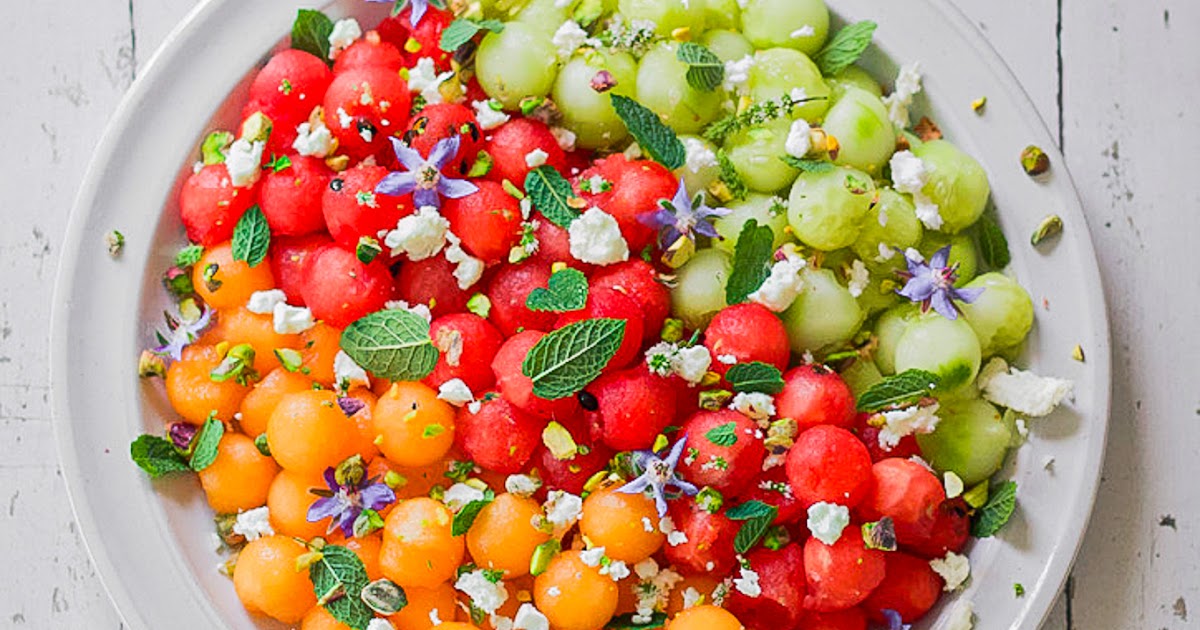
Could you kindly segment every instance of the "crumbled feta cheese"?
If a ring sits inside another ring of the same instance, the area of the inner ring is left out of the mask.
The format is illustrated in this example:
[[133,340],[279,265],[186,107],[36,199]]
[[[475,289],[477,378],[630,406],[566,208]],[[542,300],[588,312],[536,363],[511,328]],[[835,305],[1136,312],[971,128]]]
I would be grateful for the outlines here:
[[748,54],[739,59],[735,60],[726,61],[724,65],[725,70],[723,84],[724,89],[735,94],[744,94],[749,92],[749,78],[750,72],[755,63],[754,57]]
[[592,567],[599,567],[605,556],[606,547],[593,547],[580,552],[580,560],[586,565]]
[[672,517],[668,516],[663,516],[659,522],[659,531],[666,535],[666,540],[670,546],[679,546],[689,541],[686,533],[677,529]]
[[795,87],[789,92],[789,97],[795,102],[799,103],[808,100],[809,96],[805,88]]
[[738,591],[747,596],[752,598],[756,598],[760,596],[762,592],[759,582],[759,575],[754,571],[745,567],[741,568],[739,576],[733,580],[734,586]]
[[649,517],[642,517],[641,521],[645,532],[652,533],[656,531],[655,527],[653,523]]
[[582,500],[579,496],[571,494],[561,490],[554,490],[549,493],[544,507],[547,520],[556,527],[568,527],[578,520],[582,513]]
[[739,392],[733,397],[729,407],[754,420],[765,420],[776,414],[774,399],[770,394],[758,392]]
[[910,151],[906,150],[895,153],[890,160],[892,173],[893,187],[899,192],[912,195],[918,217],[927,228],[935,230],[940,229],[943,223],[938,206],[923,191],[928,182],[929,174],[931,167]]
[[504,112],[499,103],[493,99],[487,100],[478,100],[473,102],[473,107],[475,111],[476,117],[481,129],[486,130],[492,130],[502,125],[510,120],[510,116]]
[[844,506],[827,502],[817,502],[808,508],[807,526],[814,537],[827,545],[834,545],[840,538],[843,531],[848,525],[850,521],[849,509]]
[[431,625],[435,627],[441,625],[442,622],[439,615],[439,609],[435,608],[430,611],[429,616],[430,621]]
[[477,400],[475,400],[467,404],[468,411],[472,414],[477,414],[481,410],[482,402]]
[[890,121],[900,129],[907,128],[910,123],[909,109],[915,95],[922,91],[920,68],[920,63],[914,63],[900,68],[892,94],[883,98],[883,102],[888,108]]
[[253,313],[265,315],[274,313],[275,304],[286,303],[287,297],[284,291],[277,289],[263,291],[258,291],[252,294],[248,300],[246,309]]
[[472,605],[487,614],[495,613],[508,599],[508,592],[502,582],[491,582],[482,570],[476,570],[460,575],[454,585],[456,589],[466,594],[471,599]]
[[1050,414],[1073,391],[1073,383],[1068,380],[1041,376],[1015,368],[1010,368],[1005,360],[997,357],[992,359],[981,371],[977,382],[984,398],[993,403],[1030,417],[1042,417]]
[[348,18],[337,21],[334,25],[333,29],[328,38],[330,49],[329,55],[331,59],[336,58],[340,52],[351,46],[355,42],[362,37],[363,33],[359,24],[354,18]]
[[240,188],[250,187],[259,180],[262,171],[261,167],[265,143],[261,141],[251,143],[242,137],[231,144],[227,151],[225,164],[233,186]]
[[370,387],[370,380],[365,370],[356,363],[344,351],[339,350],[335,356],[333,366],[334,364],[335,381],[339,389],[347,391],[357,384],[365,387]]
[[811,25],[807,25],[807,24],[791,32],[790,37],[793,39],[800,39],[814,36],[815,32],[815,28]]
[[718,159],[715,152],[703,140],[693,137],[685,137],[682,139],[686,152],[685,166],[691,173],[696,174],[707,168],[714,168],[718,166]]
[[939,206],[928,197],[922,193],[915,193],[913,196],[915,207],[915,213],[917,217],[927,229],[934,230],[939,230],[944,223]]
[[930,566],[945,582],[944,591],[951,592],[957,590],[966,582],[970,575],[970,564],[967,556],[958,554],[952,551],[948,551],[943,558],[936,558],[929,561]]
[[532,214],[533,207],[531,199],[527,196],[519,201],[519,205],[523,221],[529,221]]
[[451,232],[446,232],[446,239],[450,244],[446,249],[445,255],[448,261],[455,264],[456,268],[453,274],[457,281],[460,289],[465,290],[469,288],[479,281],[485,269],[483,261],[468,254],[461,247],[461,240]]
[[874,259],[878,262],[882,263],[892,259],[896,254],[896,250],[882,241],[878,246],[879,255]]
[[527,475],[515,474],[507,477],[505,483],[505,490],[511,494],[522,497],[527,497],[531,496],[539,489],[542,484],[537,478]]
[[791,125],[785,144],[785,149],[788,154],[797,158],[804,158],[810,151],[812,147],[811,136],[811,126],[805,119],[797,119]]
[[439,74],[432,59],[427,57],[422,57],[409,72],[408,86],[411,91],[420,93],[427,104],[434,104],[444,102],[439,88],[443,82],[455,76],[453,71],[449,71]]
[[301,333],[315,326],[315,322],[311,310],[304,307],[296,307],[283,303],[277,303],[273,310],[273,326],[276,333],[281,334],[294,334]]
[[443,493],[442,501],[453,511],[457,512],[471,502],[476,501],[483,500],[485,496],[483,492],[477,488],[463,483],[455,483]]
[[582,262],[599,265],[607,265],[627,260],[629,256],[629,249],[615,218],[596,207],[591,207],[571,223],[568,230],[571,255]]
[[782,312],[789,308],[803,289],[803,280],[800,274],[807,264],[805,260],[793,251],[785,250],[785,259],[773,263],[769,276],[760,287],[748,296],[749,300],[760,304],[775,312]]
[[868,270],[864,263],[856,258],[851,265],[848,272],[849,279],[848,284],[849,293],[856,298],[861,296],[869,284],[870,280],[870,275]]
[[625,562],[617,560],[612,560],[608,563],[600,568],[599,573],[603,575],[608,575],[614,582],[618,582],[623,579],[629,576],[631,572]]
[[437,398],[445,401],[457,407],[461,407],[471,402],[474,398],[473,394],[468,385],[461,378],[455,378],[442,383],[439,387]]
[[344,108],[339,107],[336,112],[340,126],[344,129],[351,127],[354,123],[354,119],[348,114]]
[[545,165],[549,155],[547,152],[539,148],[536,148],[525,155],[524,160],[527,166],[532,169]]
[[683,609],[688,609],[697,606],[703,598],[703,596],[696,588],[689,586],[683,593]]
[[944,630],[973,630],[974,608],[972,600],[960,599],[950,610],[947,616],[949,623],[944,626]]
[[304,122],[297,126],[297,138],[293,143],[292,147],[299,155],[320,158],[326,158],[333,150],[333,140],[332,133],[321,120],[314,123]]
[[878,443],[883,450],[889,451],[896,446],[903,437],[915,434],[924,434],[933,433],[941,419],[936,414],[939,408],[939,404],[935,403],[926,407],[912,406],[903,409],[880,412],[884,422],[880,428],[878,436]]
[[388,310],[404,310],[419,316],[428,322],[432,322],[432,314],[428,305],[424,304],[420,304],[410,305],[406,300],[392,300],[385,302],[384,308]]
[[711,364],[712,358],[708,349],[700,345],[681,348],[676,344],[665,342],[660,342],[646,351],[646,361],[650,371],[664,377],[674,373],[692,385],[698,384],[703,378]]
[[404,254],[412,261],[425,260],[439,253],[445,245],[450,226],[449,221],[440,214],[437,208],[430,206],[422,206],[416,213],[403,217],[398,221],[395,229],[388,232],[383,243],[390,248],[393,256]]
[[560,59],[565,61],[569,59],[574,53],[578,49],[582,46],[588,38],[588,34],[578,23],[573,20],[566,20],[556,31],[552,38],[552,43],[556,47]]
[[395,628],[388,620],[381,618],[374,618],[367,624],[366,630],[395,630]]
[[564,151],[571,152],[576,149],[577,137],[576,133],[564,127],[552,127],[550,131],[559,147]]
[[[656,561],[652,558],[648,558],[634,565],[634,573],[642,580],[649,580],[656,576],[660,570]],[[652,525],[647,531],[653,532]],[[644,518],[645,523],[649,521],[649,518]]]
[[256,540],[261,537],[274,535],[275,533],[270,523],[268,507],[262,506],[238,514],[232,528],[233,533],[243,536],[248,541]]
[[716,357],[718,362],[727,365],[733,365],[737,363],[737,359],[735,355],[729,354],[721,354]]
[[920,465],[932,474],[936,474],[936,473],[930,464],[919,455],[913,455],[908,458],[910,462],[911,461]]
[[547,617],[543,614],[531,603],[524,603],[517,611],[513,620],[513,630],[549,630],[549,622]]

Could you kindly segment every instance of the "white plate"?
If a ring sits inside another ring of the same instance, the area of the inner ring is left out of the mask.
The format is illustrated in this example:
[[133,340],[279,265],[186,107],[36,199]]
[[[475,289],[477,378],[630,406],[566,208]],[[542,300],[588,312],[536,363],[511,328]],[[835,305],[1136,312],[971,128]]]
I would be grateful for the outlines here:
[[[57,283],[52,327],[53,407],[63,469],[80,526],[106,587],[131,630],[282,627],[251,619],[238,603],[229,580],[215,570],[219,557],[211,550],[211,516],[195,481],[185,478],[152,483],[128,460],[128,444],[138,433],[160,431],[168,410],[158,381],[139,381],[135,367],[139,351],[149,343],[167,300],[158,278],[183,240],[175,205],[178,186],[196,160],[199,141],[213,126],[235,127],[249,72],[288,33],[296,8],[322,4],[289,0],[210,0],[199,5],[169,37],[126,96],[97,149],[71,217]],[[1014,259],[1011,270],[1034,296],[1038,319],[1025,362],[1038,372],[1073,379],[1077,385],[1074,401],[1048,419],[1032,422],[1032,439],[1011,458],[1005,472],[1020,483],[1018,513],[998,537],[972,545],[973,579],[962,596],[975,600],[979,629],[1037,628],[1055,599],[1081,541],[1097,487],[1106,436],[1110,387],[1108,327],[1098,269],[1077,195],[1050,136],[1017,81],[975,28],[946,0],[905,1],[833,0],[830,4],[844,20],[874,19],[881,25],[867,65],[882,79],[894,76],[894,60],[921,62],[927,81],[918,107],[936,119],[949,138],[979,159],[988,172]],[[1048,181],[1036,182],[1023,175],[1017,156],[1028,143],[1048,149],[1055,166]],[[1030,248],[1027,236],[1048,213],[1059,213],[1067,226],[1061,239],[1044,253]],[[333,15],[353,13],[372,25],[386,12],[386,6],[343,0],[328,8]],[[112,228],[126,234],[125,250],[116,262],[108,257],[103,237]],[[970,102],[987,95],[986,114],[973,114]],[[1076,343],[1087,351],[1086,364],[1069,358]],[[921,627],[942,628],[937,611]],[[1014,598],[1013,583],[1025,585],[1026,597]]]

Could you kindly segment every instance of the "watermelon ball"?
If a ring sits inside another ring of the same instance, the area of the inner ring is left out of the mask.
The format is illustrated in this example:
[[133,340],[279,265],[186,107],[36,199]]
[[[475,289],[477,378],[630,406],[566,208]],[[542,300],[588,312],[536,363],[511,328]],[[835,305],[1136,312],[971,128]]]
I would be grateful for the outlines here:
[[412,23],[411,7],[405,9],[395,16],[387,18],[379,25],[378,30],[382,39],[392,44],[402,51],[405,57],[405,67],[412,67],[422,58],[430,58],[439,71],[449,70],[451,66],[452,54],[440,49],[441,34],[454,18],[451,13],[430,4],[420,16],[415,27]]
[[414,305],[421,304],[429,306],[434,318],[465,311],[471,294],[459,287],[458,281],[453,274],[457,265],[448,261],[445,256],[439,255],[419,261],[403,262],[396,275],[395,284],[398,298]]
[[535,262],[549,267],[556,263],[562,263],[588,274],[593,270],[595,266],[576,260],[570,253],[569,234],[567,230],[547,220],[543,217],[538,217],[532,220],[537,224],[534,235],[538,243],[537,249],[529,259],[530,262]]
[[266,148],[268,154],[283,154],[290,151],[297,136],[297,127],[308,120],[314,108],[320,105],[322,99],[334,77],[325,62],[312,54],[294,49],[286,49],[274,55],[258,73],[251,84],[246,104],[242,111],[243,120],[260,111],[272,120],[272,130]]
[[774,467],[764,473],[745,491],[738,497],[740,502],[748,502],[754,500],[776,507],[778,512],[773,524],[778,525],[796,523],[806,518],[806,508],[795,496],[792,492],[783,467]]
[[804,604],[805,608],[820,612],[843,610],[858,605],[884,580],[886,571],[885,557],[888,552],[866,548],[862,537],[855,535],[853,526],[831,546],[815,538],[808,539],[804,546],[803,564],[807,581],[807,594]]
[[547,125],[539,121],[527,118],[515,118],[490,132],[486,149],[493,159],[493,166],[487,177],[494,182],[501,183],[506,180],[522,188],[528,174],[536,165],[546,164],[561,172],[565,166],[565,154]]
[[[744,303],[724,308],[714,316],[704,334],[704,344],[714,357],[732,356],[738,363],[761,362],[771,365],[782,371],[786,369],[790,356],[790,347],[786,330],[778,316],[760,304],[754,303]],[[732,364],[714,359],[711,369],[723,376]],[[779,417],[792,417],[781,411]]]
[[286,293],[288,305],[305,306],[302,293],[304,278],[305,261],[311,253],[333,242],[325,232],[297,237],[273,237],[270,244],[269,263],[278,288]]
[[507,339],[496,354],[491,364],[497,387],[504,398],[525,412],[546,420],[553,419],[572,418],[580,412],[579,402],[576,397],[570,396],[553,400],[542,398],[533,393],[533,381],[522,373],[522,365],[530,350],[544,337],[545,333],[530,330],[519,333]]
[[616,219],[631,251],[637,253],[652,243],[656,235],[655,230],[643,221],[659,209],[659,201],[673,199],[678,187],[678,181],[672,173],[660,164],[646,160],[630,160],[622,154],[615,154],[596,162],[594,166],[579,175],[576,186],[583,182],[590,182],[597,176],[612,185],[609,190],[602,192],[577,192],[589,205],[602,208]]
[[921,451],[915,435],[908,435],[901,437],[897,444],[889,448],[880,443],[879,437],[881,429],[870,424],[870,420],[876,414],[860,413],[855,416],[855,432],[867,447],[871,455],[872,461],[876,462],[893,457],[908,459],[914,456],[921,456]]
[[395,157],[388,138],[401,135],[409,120],[411,97],[407,83],[396,72],[380,67],[364,67],[350,69],[336,76],[324,96],[325,124],[338,142],[339,152],[357,162],[373,155],[385,163],[391,163]]
[[682,426],[680,434],[688,436],[687,450],[679,468],[683,477],[698,486],[709,486],[727,496],[736,496],[748,487],[761,472],[766,453],[757,425],[741,412],[725,409],[716,411],[702,411],[691,416]]
[[848,429],[854,427],[856,415],[856,403],[852,392],[840,375],[822,365],[802,365],[787,372],[784,377],[784,388],[776,398],[775,404],[779,416],[795,420],[801,432],[818,425],[831,425]]
[[544,311],[532,311],[526,307],[526,301],[529,295],[535,288],[548,286],[551,273],[550,266],[531,261],[515,265],[503,265],[498,268],[489,283],[485,292],[491,303],[491,320],[505,336],[510,336],[521,330],[535,330],[550,331],[558,317],[556,313]]
[[497,353],[504,340],[498,330],[486,320],[472,313],[455,313],[433,320],[430,326],[430,335],[434,345],[439,349],[439,357],[434,369],[423,381],[434,389],[453,379],[461,379],[474,394],[481,394],[491,388],[495,381],[490,362]]
[[260,207],[274,235],[293,236],[323,231],[325,227],[322,198],[333,176],[333,172],[322,160],[312,157],[294,155],[289,157],[291,164],[279,170],[268,172],[260,186]]
[[928,561],[902,552],[892,552],[885,555],[886,576],[884,580],[871,594],[862,605],[872,620],[879,622],[887,622],[882,610],[888,609],[896,611],[904,623],[912,623],[924,616],[937,601],[944,587],[944,582],[931,567]]
[[390,43],[384,42],[377,31],[369,31],[364,38],[352,44],[338,54],[333,69],[335,74],[341,74],[353,69],[378,67],[397,73],[404,65],[404,59],[398,48]]
[[326,245],[311,253],[306,260],[301,292],[305,303],[312,311],[313,317],[338,328],[344,328],[355,321],[382,308],[393,296],[393,286],[390,272],[380,259],[364,265],[353,252],[336,245]]
[[867,615],[859,608],[855,607],[833,612],[825,612],[805,611],[800,628],[807,630],[867,630]]
[[241,217],[255,202],[257,188],[236,188],[232,184],[225,164],[215,164],[204,167],[188,177],[181,188],[179,197],[180,215],[190,241],[208,247],[230,240],[237,222]]
[[663,548],[666,558],[676,570],[686,574],[699,575],[707,574],[718,575],[728,574],[738,566],[733,542],[742,525],[726,517],[723,512],[711,513],[698,506],[693,497],[682,497],[669,503],[669,513],[676,530],[685,536],[686,540],[678,544],[672,544],[671,537]]
[[570,435],[578,449],[574,455],[561,459],[544,444],[539,446],[533,458],[534,464],[540,472],[543,481],[547,489],[560,489],[573,494],[581,494],[587,482],[592,476],[606,468],[615,452],[601,442],[591,439],[590,433],[581,416],[557,420]]
[[921,464],[908,459],[888,458],[875,463],[872,467],[874,482],[872,490],[858,506],[857,512],[865,521],[877,521],[885,515],[893,520],[898,541],[921,540],[929,536],[935,523],[938,509],[946,499],[944,488],[939,478]]
[[439,103],[426,106],[412,119],[407,130],[402,137],[405,143],[422,155],[430,155],[435,145],[441,140],[456,136],[460,138],[459,150],[447,163],[446,172],[454,176],[465,176],[469,171],[483,145],[483,137],[475,115],[470,109],[462,105],[449,103]]
[[613,289],[599,288],[592,288],[589,292],[585,309],[562,314],[555,323],[556,329],[578,322],[589,319],[605,318],[623,320],[626,324],[621,344],[604,369],[607,373],[628,366],[639,358],[644,328],[644,315],[637,302],[626,295]]
[[374,188],[389,174],[385,167],[361,164],[334,176],[330,181],[321,198],[322,212],[330,234],[341,245],[348,248],[356,248],[361,237],[373,238],[382,243],[386,232],[396,228],[398,220],[413,213],[411,196],[393,196],[376,193]]
[[656,438],[676,417],[675,399],[669,382],[650,373],[642,366],[603,376],[587,387],[586,393],[595,398],[597,409],[586,413],[598,439],[615,451],[647,450],[652,447]]
[[507,193],[501,185],[487,181],[478,181],[478,191],[460,198],[451,198],[444,201],[441,213],[449,222],[451,231],[460,237],[463,248],[471,255],[482,260],[488,265],[495,265],[507,259],[512,248],[520,239],[522,216],[518,200]]
[[748,630],[771,630],[797,627],[804,613],[803,607],[806,591],[804,564],[805,554],[801,546],[793,543],[776,550],[757,548],[747,554],[745,559],[751,570],[757,574],[760,593],[757,597],[750,597],[737,588],[731,590],[725,607],[739,619]]
[[868,495],[874,482],[870,457],[864,445],[850,431],[827,425],[819,425],[800,434],[786,457],[786,472],[793,494],[806,507],[818,502],[828,502],[850,507],[857,505]]
[[[659,274],[651,265],[640,259],[635,259],[602,268],[592,276],[590,285],[594,290],[604,288],[613,290],[632,298],[641,309],[644,317],[643,334],[643,342],[653,342],[659,338],[664,323],[670,312],[670,290],[658,280]],[[785,335],[784,348],[787,348]]]
[[969,538],[971,526],[969,515],[969,507],[961,497],[943,502],[937,509],[933,526],[927,536],[911,537],[901,545],[905,551],[930,559],[944,557],[948,551],[961,552]]
[[533,415],[523,411],[501,397],[486,398],[475,412],[470,405],[460,408],[455,421],[455,444],[466,454],[469,459],[485,469],[502,474],[514,474],[522,471],[540,442],[540,436],[545,422]]

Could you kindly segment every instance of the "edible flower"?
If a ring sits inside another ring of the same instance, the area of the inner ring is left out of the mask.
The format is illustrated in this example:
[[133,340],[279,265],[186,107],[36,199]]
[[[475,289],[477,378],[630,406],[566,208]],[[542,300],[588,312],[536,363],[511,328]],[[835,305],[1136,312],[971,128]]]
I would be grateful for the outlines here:
[[[648,450],[633,452],[634,469],[644,471],[640,476],[618,488],[617,492],[629,494],[638,494],[649,490],[654,499],[660,518],[667,515],[667,499],[677,497],[679,493],[694,497],[698,492],[698,487],[682,479],[675,470],[686,445],[687,437],[686,435],[675,443],[665,458],[661,458],[656,452]],[[674,487],[675,491],[669,491],[667,487]]]
[[892,609],[881,609],[881,613],[887,625],[887,630],[911,630],[911,624],[904,624],[900,613]]
[[406,8],[411,7],[411,11],[409,19],[410,24],[414,29],[419,25],[431,3],[440,8],[445,8],[444,2],[437,0],[367,0],[367,2],[376,3],[380,3],[395,2],[391,15],[398,15]]
[[970,304],[983,292],[983,288],[955,288],[954,284],[958,277],[958,263],[947,266],[951,246],[946,246],[936,252],[927,264],[919,253],[912,249],[905,252],[907,271],[896,272],[908,282],[896,293],[916,303],[920,303],[922,312],[928,312],[931,308],[946,318],[952,320],[957,319],[960,310],[955,300]]
[[374,479],[365,479],[365,468],[360,457],[353,457],[335,468],[331,466],[324,471],[324,478],[329,490],[310,490],[320,497],[310,507],[307,513],[307,521],[316,522],[326,518],[332,518],[329,531],[339,527],[346,537],[354,536],[355,522],[364,511],[368,509],[377,512],[396,501],[396,495],[389,486]]
[[477,186],[465,180],[446,177],[441,171],[458,153],[461,139],[457,134],[437,142],[430,152],[429,157],[425,158],[398,138],[390,137],[397,158],[407,171],[390,172],[375,188],[375,193],[396,196],[412,193],[415,207],[440,207],[441,197],[456,199],[464,197],[478,191]]
[[204,306],[197,316],[189,317],[181,313],[179,320],[164,311],[164,318],[168,329],[166,333],[155,332],[160,345],[152,351],[161,356],[166,356],[177,361],[181,359],[183,349],[197,340],[210,323],[213,311]]
[[729,214],[730,210],[723,208],[709,208],[704,202],[703,192],[693,198],[689,196],[684,182],[681,180],[677,191],[672,200],[660,200],[658,210],[652,214],[641,216],[642,222],[659,230],[659,243],[662,248],[668,248],[685,236],[694,242],[696,233],[713,238],[720,238],[718,233],[709,220]]

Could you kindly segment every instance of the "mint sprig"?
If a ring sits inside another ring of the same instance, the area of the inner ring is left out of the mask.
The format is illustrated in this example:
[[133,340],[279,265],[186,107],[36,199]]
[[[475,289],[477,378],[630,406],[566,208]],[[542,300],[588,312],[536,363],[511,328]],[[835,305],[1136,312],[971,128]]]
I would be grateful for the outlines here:
[[737,441],[737,424],[733,422],[728,422],[713,428],[705,433],[705,438],[714,445],[725,447],[733,446]]
[[579,212],[569,204],[575,196],[570,183],[552,166],[544,165],[530,171],[524,183],[525,191],[534,208],[554,224],[565,229],[569,227],[572,221],[579,216]]
[[755,362],[739,363],[731,366],[726,373],[725,377],[730,383],[734,391],[738,392],[776,394],[780,393],[785,385],[780,370],[774,366],[762,362],[754,361]]
[[835,165],[831,162],[820,160],[803,158],[799,158],[790,155],[786,155],[779,158],[790,166],[806,173],[817,174],[829,172],[835,169]]
[[610,97],[613,107],[643,151],[653,159],[672,171],[679,168],[686,162],[686,149],[673,130],[668,126],[652,111],[631,98],[613,93]]
[[1010,519],[1015,510],[1017,485],[1015,481],[1006,481],[991,490],[987,503],[975,514],[972,524],[971,534],[978,538],[991,537],[1001,529]]
[[533,394],[547,400],[560,399],[577,393],[597,378],[603,369],[617,352],[625,336],[626,322],[620,319],[599,318],[586,320],[567,325],[546,335],[530,350],[522,364],[522,373],[533,381]]
[[774,252],[774,234],[769,226],[760,226],[756,219],[751,219],[744,224],[735,248],[732,269],[726,285],[726,301],[730,306],[744,302],[749,295],[760,288],[769,275]]
[[725,515],[732,520],[743,521],[742,525],[735,537],[734,542],[735,551],[740,554],[744,554],[758,544],[778,515],[778,508],[757,500],[752,500],[729,509]]
[[927,371],[916,369],[910,369],[901,373],[888,377],[872,386],[858,398],[857,408],[859,412],[872,413],[892,407],[903,407],[910,406],[931,395],[935,392],[941,380],[939,376]]
[[492,19],[481,20],[466,18],[460,18],[455,20],[443,30],[439,44],[442,51],[447,52],[454,52],[472,39],[481,31],[486,30],[497,33],[504,32],[504,23],[498,20]]
[[526,307],[532,311],[541,311],[562,313],[581,310],[586,306],[589,293],[587,278],[581,271],[571,268],[566,268],[556,272],[550,277],[547,288],[537,287],[532,290],[526,300]]
[[309,575],[318,604],[322,606],[337,620],[355,630],[364,630],[375,615],[362,599],[362,591],[370,581],[362,560],[351,550],[343,546],[327,545],[320,550],[321,557],[309,567]]
[[306,9],[300,9],[293,24],[291,43],[292,48],[313,54],[329,65],[330,43],[329,38],[333,31],[334,25],[333,21],[321,11]]
[[495,495],[491,489],[487,489],[484,493],[484,498],[467,503],[454,517],[452,523],[452,536],[463,536],[468,532],[481,511],[488,505],[494,501]]
[[198,472],[202,471],[211,465],[217,457],[219,450],[219,444],[225,432],[225,424],[216,418],[215,413],[210,415],[202,426],[194,439],[190,464],[192,470]]
[[439,353],[430,336],[429,322],[422,317],[406,310],[394,309],[376,312],[356,321],[346,328],[341,337],[341,348],[356,363],[376,376],[396,381],[419,381],[430,373],[436,365]]
[[168,474],[178,472],[189,472],[191,468],[187,460],[170,441],[161,437],[150,435],[141,435],[130,444],[130,456],[134,463],[152,478],[159,478]]
[[977,224],[976,236],[982,258],[991,268],[999,270],[1007,267],[1011,260],[1011,255],[1007,239],[998,224],[991,217],[984,215]]
[[234,260],[247,262],[250,267],[255,267],[263,262],[267,254],[271,238],[270,228],[266,219],[259,206],[255,204],[245,212],[236,224],[232,241],[232,255]]
[[877,26],[875,22],[867,20],[848,25],[837,32],[823,48],[813,58],[824,76],[833,76],[838,74],[858,60],[870,45]]
[[694,89],[709,92],[716,90],[724,80],[725,73],[724,64],[719,57],[706,47],[692,42],[684,42],[679,45],[676,56],[678,60],[688,66],[685,77],[689,85]]

